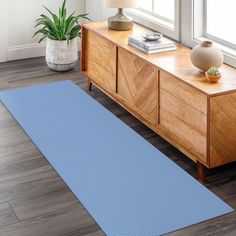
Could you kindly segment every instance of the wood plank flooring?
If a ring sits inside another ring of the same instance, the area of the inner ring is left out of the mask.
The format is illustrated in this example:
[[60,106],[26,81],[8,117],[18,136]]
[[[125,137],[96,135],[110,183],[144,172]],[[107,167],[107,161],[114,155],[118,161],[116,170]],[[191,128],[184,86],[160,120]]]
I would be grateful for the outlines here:
[[[96,223],[60,178],[40,152],[28,138],[2,105],[0,103],[0,236],[100,236],[105,235]],[[72,71],[65,73],[58,73],[50,71],[47,67],[43,58],[38,58],[9,62],[0,64],[0,90],[8,90],[18,87],[63,80],[72,80],[83,89],[86,90],[86,80],[80,72],[79,65]],[[96,88],[93,88],[93,91],[89,94],[152,144],[194,177],[197,177],[195,164],[187,158],[181,153],[131,115]],[[208,188],[233,207],[236,208],[236,164],[231,164],[207,172],[207,178],[206,187]],[[218,236],[227,235],[231,236],[236,235],[236,212],[228,215],[177,231],[168,235],[198,235],[211,235]]]

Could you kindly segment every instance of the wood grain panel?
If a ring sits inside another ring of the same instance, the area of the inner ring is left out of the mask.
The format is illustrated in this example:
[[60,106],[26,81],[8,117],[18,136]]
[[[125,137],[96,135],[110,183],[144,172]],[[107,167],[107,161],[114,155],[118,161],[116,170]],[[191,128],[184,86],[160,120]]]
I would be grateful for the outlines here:
[[99,231],[99,228],[91,217],[90,218],[86,217],[87,214],[84,208],[78,203],[72,205],[69,207],[57,211],[52,213],[36,217],[17,223],[4,227],[0,227],[0,235],[3,236],[58,236],[85,235]]
[[43,157],[31,142],[30,141],[28,142],[17,145],[14,145],[14,147],[10,146],[8,146],[0,148],[0,166],[6,164],[10,164],[16,162],[29,160],[29,161],[34,159],[43,158]]
[[181,100],[188,104],[197,109],[205,114],[207,114],[207,96],[198,90],[190,86],[176,78],[165,72],[161,71],[160,72],[160,87],[170,93],[174,95]]
[[61,191],[56,191],[43,196],[35,197],[31,197],[21,198],[11,201],[10,202],[12,208],[20,221],[21,221],[34,217],[41,215],[47,214],[70,206],[78,201],[77,199],[69,189],[65,189]]
[[158,101],[157,103],[158,95],[158,71],[155,67],[141,59],[131,54],[120,48],[119,47],[118,60],[118,94],[132,105],[145,114],[152,123],[155,124],[157,123],[157,111]]
[[116,92],[116,76],[111,74],[98,64],[89,58],[87,58],[87,67],[86,74],[90,79],[109,92],[114,93]]
[[66,187],[63,182],[60,181],[60,179],[56,173],[52,171],[48,171],[50,172],[46,172],[38,174],[27,176],[17,179],[5,182],[0,182],[0,202],[15,200],[15,199],[31,197],[31,198],[35,197],[39,197],[43,195],[53,193],[51,192],[61,191],[66,189]]
[[18,220],[15,215],[9,204],[10,203],[1,203],[0,206],[0,227],[18,222]]
[[[44,157],[39,155],[38,157],[31,156],[31,160],[27,158],[24,160],[20,160],[13,162],[1,163],[0,168],[0,182],[13,180],[16,179],[31,175],[40,173],[48,171],[52,169],[48,164]],[[28,157],[27,156],[25,152],[24,156]]]
[[236,93],[230,94],[211,98],[210,105],[211,109],[210,110],[210,167],[214,167],[234,161],[236,161]]
[[91,44],[96,47],[100,50],[104,52],[105,54],[110,55],[115,55],[116,51],[116,45],[110,41],[106,39],[91,31],[88,31],[87,34],[87,41],[90,45]]
[[112,74],[112,75],[116,75],[116,53],[110,54],[106,54],[102,51],[96,47],[89,43],[88,42],[86,49],[86,53],[88,58],[92,60],[94,62],[98,64],[104,69],[108,72]]
[[83,24],[83,27],[85,27],[90,31],[97,34],[102,35],[106,39],[123,48],[129,52],[143,59],[157,67],[161,70],[170,72],[170,74],[184,82],[200,90],[208,95],[214,95],[236,91],[236,78],[235,80],[236,69],[226,65],[223,65],[220,69],[223,76],[219,83],[212,84],[207,81],[204,74],[199,73],[199,70],[195,67],[193,65],[190,58],[191,49],[177,43],[177,50],[168,52],[158,53],[149,55],[142,52],[128,45],[128,37],[132,35],[141,35],[145,32],[150,30],[146,28],[137,24],[135,24],[132,31],[119,31],[109,30],[107,25],[107,21],[103,22],[94,22]]
[[[236,234],[236,211],[234,211],[234,212],[217,218],[205,221],[199,224],[196,224],[192,226],[182,229],[179,230],[166,235],[167,236],[235,236]],[[219,184],[220,183],[216,184],[218,186]]]
[[173,134],[177,136],[182,141],[181,145],[194,154],[198,157],[198,159],[206,163],[206,145],[207,121],[207,117],[203,113],[198,111],[174,96],[162,89],[160,91],[160,125],[168,130]]

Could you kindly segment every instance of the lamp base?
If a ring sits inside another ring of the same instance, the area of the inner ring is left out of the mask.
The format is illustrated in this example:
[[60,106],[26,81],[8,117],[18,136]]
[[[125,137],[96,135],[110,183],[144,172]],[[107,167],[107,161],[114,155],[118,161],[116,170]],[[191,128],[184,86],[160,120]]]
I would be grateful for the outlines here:
[[120,31],[124,31],[131,30],[133,27],[133,20],[132,18],[128,16],[124,13],[122,8],[120,8],[119,7],[118,12],[115,16],[109,18],[108,20],[108,24],[109,28],[115,30]]

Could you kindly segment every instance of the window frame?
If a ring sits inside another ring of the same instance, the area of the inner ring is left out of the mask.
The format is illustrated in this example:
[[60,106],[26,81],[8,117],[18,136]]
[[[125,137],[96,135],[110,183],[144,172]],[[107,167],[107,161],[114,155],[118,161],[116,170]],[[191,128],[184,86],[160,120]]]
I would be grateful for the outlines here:
[[134,21],[151,29],[158,31],[171,38],[188,47],[192,48],[200,43],[205,40],[211,40],[223,51],[225,60],[224,59],[224,63],[236,68],[236,48],[230,43],[206,33],[206,24],[204,27],[204,22],[206,22],[207,13],[203,8],[206,0],[175,0],[175,19],[174,26],[165,21],[155,16],[148,14],[144,11],[140,11],[140,9],[134,9],[126,10],[126,12],[134,18]]
[[225,46],[236,50],[236,45],[228,41],[213,35],[209,33],[208,34],[207,23],[207,11],[208,13],[207,4],[207,0],[204,0],[203,3],[203,37],[206,38],[207,38],[215,42],[218,42],[220,44],[225,45]]
[[[175,17],[174,22],[171,22],[170,19],[167,19],[164,17],[141,8],[131,9],[126,9],[125,11],[132,17],[133,17],[134,21],[151,29],[158,31],[171,38],[177,41],[181,40],[180,39],[180,0],[175,0],[175,7],[174,5],[175,11]],[[155,0],[153,0],[154,3]]]
[[181,33],[180,39],[181,37],[180,43],[184,44],[184,45],[192,48],[198,44],[205,40],[210,40],[214,42],[216,46],[218,46],[222,51],[224,55],[224,63],[236,68],[236,49],[231,45],[223,40],[218,40],[216,36],[214,39],[214,36],[204,34],[204,30],[206,33],[206,29],[204,25],[204,19],[206,23],[206,13],[203,9],[206,0],[181,0],[181,24],[180,22],[181,28]]
[[158,18],[159,19],[167,22],[171,24],[174,24],[174,21],[168,18],[163,16],[156,13],[155,14],[154,1],[156,0],[152,0],[152,11],[147,10],[141,7],[136,8],[143,12],[147,14],[149,14],[153,16]]

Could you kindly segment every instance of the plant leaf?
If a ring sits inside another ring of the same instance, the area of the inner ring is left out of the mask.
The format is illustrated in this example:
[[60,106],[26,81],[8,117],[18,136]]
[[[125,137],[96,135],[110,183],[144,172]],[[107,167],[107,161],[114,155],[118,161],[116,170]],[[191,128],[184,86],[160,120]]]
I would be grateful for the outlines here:
[[81,19],[91,20],[88,17],[88,13],[81,14],[77,15],[74,14],[77,12],[74,12],[67,17],[66,0],[64,0],[61,7],[59,7],[59,11],[58,16],[49,9],[47,7],[43,6],[49,14],[49,16],[42,14],[39,16],[41,17],[36,20],[35,28],[41,26],[41,28],[34,33],[33,37],[34,37],[39,34],[43,35],[42,36],[39,41],[40,42],[46,38],[48,37],[49,38],[55,40],[67,40],[69,43],[69,40],[74,38],[77,37],[81,37],[81,25],[77,22]]

